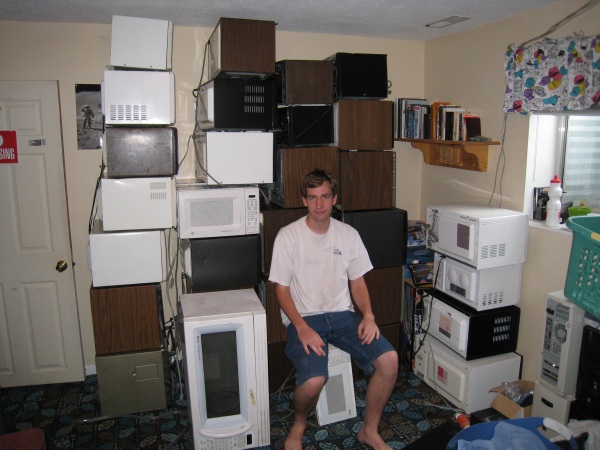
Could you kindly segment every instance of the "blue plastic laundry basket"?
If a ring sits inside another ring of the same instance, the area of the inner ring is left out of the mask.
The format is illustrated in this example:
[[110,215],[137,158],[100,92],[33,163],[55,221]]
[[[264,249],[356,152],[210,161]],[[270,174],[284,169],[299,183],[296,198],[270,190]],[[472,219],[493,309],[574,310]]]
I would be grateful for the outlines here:
[[560,450],[560,447],[554,444],[538,431],[538,427],[543,426],[560,434],[568,441],[572,450],[577,450],[578,446],[570,430],[565,426],[555,420],[550,418],[534,417],[529,418],[513,419],[502,421],[495,421],[476,424],[462,430],[451,439],[447,446],[447,450],[457,450],[459,440],[470,442],[478,440],[491,441],[494,436],[495,429],[498,424],[502,422],[517,426],[533,432],[544,444],[548,450]]

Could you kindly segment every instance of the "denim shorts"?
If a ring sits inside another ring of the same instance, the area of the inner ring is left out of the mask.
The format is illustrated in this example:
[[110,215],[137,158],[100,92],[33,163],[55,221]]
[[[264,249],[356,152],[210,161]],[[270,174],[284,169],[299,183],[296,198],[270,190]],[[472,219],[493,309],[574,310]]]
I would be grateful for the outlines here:
[[285,354],[294,364],[296,371],[296,384],[300,385],[312,377],[322,376],[328,378],[328,343],[350,354],[360,369],[367,375],[372,375],[374,371],[373,362],[384,353],[395,350],[388,340],[380,334],[379,339],[375,339],[369,344],[363,345],[358,336],[358,327],[362,319],[357,313],[349,311],[340,312],[326,313],[304,317],[307,324],[318,333],[326,345],[324,349],[327,354],[326,357],[316,355],[312,349],[307,356],[299,339],[295,328],[291,323],[287,328],[287,342],[285,350]]

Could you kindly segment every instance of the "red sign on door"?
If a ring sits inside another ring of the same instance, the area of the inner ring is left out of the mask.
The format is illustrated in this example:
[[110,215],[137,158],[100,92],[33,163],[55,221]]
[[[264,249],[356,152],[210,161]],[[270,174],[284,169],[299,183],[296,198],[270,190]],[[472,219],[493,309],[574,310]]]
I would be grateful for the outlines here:
[[18,163],[17,138],[16,131],[4,131],[0,130],[0,164],[14,164]]

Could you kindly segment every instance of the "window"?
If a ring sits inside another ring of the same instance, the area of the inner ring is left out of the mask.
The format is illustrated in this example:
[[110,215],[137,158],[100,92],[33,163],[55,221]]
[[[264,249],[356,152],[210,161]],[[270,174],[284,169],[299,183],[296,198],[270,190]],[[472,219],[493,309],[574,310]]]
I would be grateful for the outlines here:
[[527,172],[524,209],[533,219],[533,201],[535,188],[547,186],[556,173],[563,181],[563,202],[571,200],[576,207],[582,201],[596,213],[600,213],[600,111],[579,111],[568,114],[562,113],[535,113],[530,115]]
[[566,124],[566,135],[564,149],[564,155],[562,159],[563,201],[573,201],[576,206],[582,201],[595,212],[600,212],[600,115],[570,115],[564,117]]

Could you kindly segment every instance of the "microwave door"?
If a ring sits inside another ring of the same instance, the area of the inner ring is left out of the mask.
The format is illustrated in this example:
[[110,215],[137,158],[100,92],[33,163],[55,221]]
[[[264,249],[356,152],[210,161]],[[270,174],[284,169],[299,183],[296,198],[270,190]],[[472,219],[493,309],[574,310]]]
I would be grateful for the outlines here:
[[444,217],[439,217],[439,247],[442,252],[460,257],[470,261],[474,261],[476,249],[475,242],[475,223],[468,221],[460,221],[452,218]]

